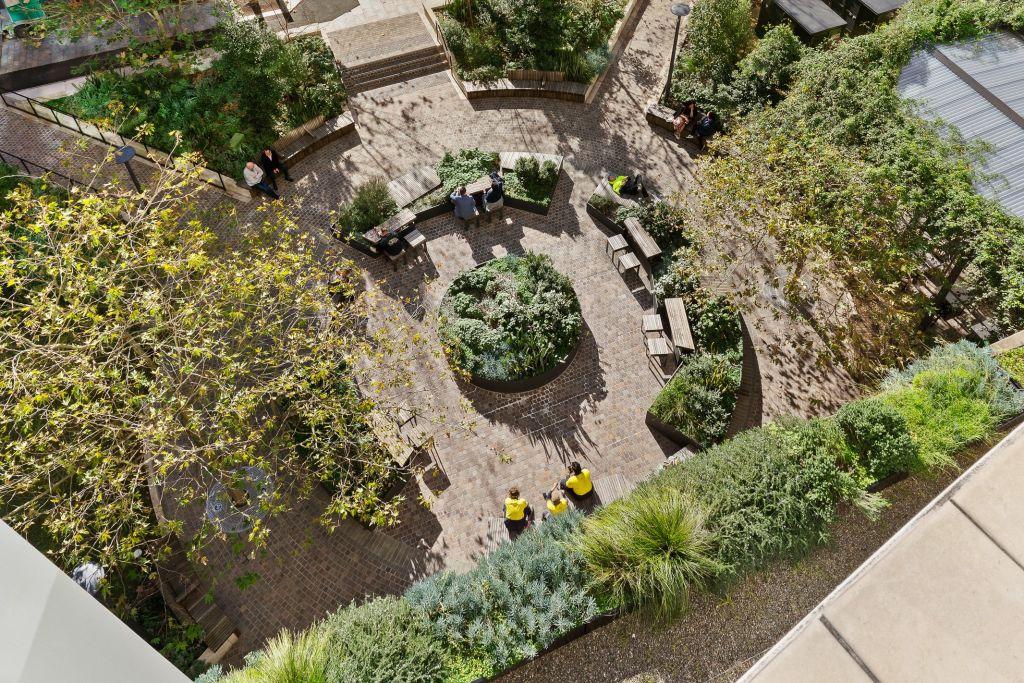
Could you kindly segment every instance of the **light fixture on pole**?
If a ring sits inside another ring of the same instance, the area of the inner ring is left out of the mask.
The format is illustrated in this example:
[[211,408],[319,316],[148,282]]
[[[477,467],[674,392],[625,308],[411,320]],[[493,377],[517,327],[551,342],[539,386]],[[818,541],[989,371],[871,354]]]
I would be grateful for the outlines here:
[[672,14],[676,16],[677,21],[676,24],[670,63],[668,71],[668,76],[664,92],[667,96],[671,91],[671,86],[676,56],[678,39],[681,25],[681,19],[690,13],[691,7],[685,3],[674,3],[671,8]]
[[136,175],[130,163],[131,159],[136,155],[135,149],[127,145],[116,149],[114,156],[115,162],[124,166],[135,186],[137,192],[142,193],[142,188]]

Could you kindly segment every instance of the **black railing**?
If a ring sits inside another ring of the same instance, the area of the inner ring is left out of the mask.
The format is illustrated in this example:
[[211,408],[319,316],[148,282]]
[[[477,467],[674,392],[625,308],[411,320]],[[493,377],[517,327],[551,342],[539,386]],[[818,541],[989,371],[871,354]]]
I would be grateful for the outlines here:
[[16,169],[20,168],[24,170],[27,176],[36,177],[46,175],[58,178],[67,183],[69,189],[73,186],[77,185],[85,189],[90,189],[89,185],[73,178],[68,175],[47,167],[28,160],[16,154],[0,149],[0,161],[9,166]]
[[[29,114],[33,116],[116,148],[128,146],[133,148],[138,156],[163,167],[168,167],[171,155],[165,151],[150,147],[144,143],[127,138],[116,132],[105,130],[94,124],[67,113],[56,110],[44,103],[20,93],[0,88],[0,100],[7,106]],[[198,167],[200,178],[206,182],[228,192],[228,183],[235,184],[234,179],[226,178],[220,173],[206,167]]]

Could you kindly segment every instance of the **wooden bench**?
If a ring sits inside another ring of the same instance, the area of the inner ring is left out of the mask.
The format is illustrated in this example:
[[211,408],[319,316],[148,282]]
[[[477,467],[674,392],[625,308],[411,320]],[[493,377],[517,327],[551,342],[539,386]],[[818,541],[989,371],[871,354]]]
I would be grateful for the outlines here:
[[673,119],[674,121],[673,110],[659,103],[655,102],[646,107],[646,120],[653,126],[665,129],[670,131],[674,131]]
[[670,336],[673,341],[675,349],[690,352],[696,351],[683,300],[679,298],[670,298],[665,300],[665,307]]
[[499,152],[499,164],[502,169],[513,170],[517,162],[520,158],[531,157],[536,158],[540,166],[549,161],[556,165],[560,171],[563,161],[563,157],[559,155],[528,152]]
[[606,178],[602,179],[595,190],[594,194],[598,195],[610,200],[620,206],[627,207],[635,207],[637,203],[633,200],[621,197],[611,186],[608,182]]
[[213,664],[219,662],[238,639],[238,631],[234,624],[210,597],[213,590],[196,576],[184,551],[176,550],[166,563],[161,563],[158,574],[160,578],[161,592],[172,612],[184,624],[196,623],[203,628],[203,640],[208,648],[200,657],[204,663]]
[[276,142],[273,146],[281,157],[284,164],[289,166],[303,159],[327,144],[355,130],[355,122],[348,113],[342,113],[306,130],[301,134],[283,142]]
[[389,453],[396,466],[401,469],[408,469],[417,450],[402,435],[398,424],[377,411],[371,411],[368,417],[368,422],[372,431],[380,443]]
[[630,217],[625,220],[626,230],[634,246],[634,248],[649,264],[661,257],[662,251],[656,242],[645,229],[636,217]]
[[548,81],[501,78],[491,81],[462,81],[463,90],[468,99],[475,99],[491,97],[536,97],[578,102],[585,102],[588,85],[569,81]]
[[408,206],[421,197],[440,187],[441,181],[434,168],[430,166],[420,166],[393,180],[388,183],[388,191],[400,209]]

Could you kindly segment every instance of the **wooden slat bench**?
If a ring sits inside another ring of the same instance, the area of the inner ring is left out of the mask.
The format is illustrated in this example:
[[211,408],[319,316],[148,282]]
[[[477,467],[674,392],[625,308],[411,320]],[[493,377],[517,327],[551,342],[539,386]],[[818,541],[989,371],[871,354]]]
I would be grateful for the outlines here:
[[636,217],[631,216],[625,220],[625,227],[636,251],[646,260],[651,264],[661,256],[662,250]]
[[560,169],[563,161],[563,157],[559,155],[528,152],[499,152],[499,163],[502,169],[513,170],[518,159],[526,157],[533,157],[537,159],[538,163],[542,165],[547,161],[551,161]]
[[343,113],[338,116],[328,119],[316,126],[311,128],[292,140],[287,141],[282,144],[275,143],[274,148],[280,155],[284,164],[290,166],[306,157],[330,142],[339,138],[355,130],[355,122],[348,113]]
[[405,208],[424,195],[440,187],[441,181],[434,168],[430,166],[421,166],[413,169],[401,176],[392,180],[388,184],[388,189],[391,196],[395,201],[399,208]]
[[668,320],[670,336],[676,349],[688,352],[696,351],[683,300],[679,298],[670,298],[665,300],[666,316]]

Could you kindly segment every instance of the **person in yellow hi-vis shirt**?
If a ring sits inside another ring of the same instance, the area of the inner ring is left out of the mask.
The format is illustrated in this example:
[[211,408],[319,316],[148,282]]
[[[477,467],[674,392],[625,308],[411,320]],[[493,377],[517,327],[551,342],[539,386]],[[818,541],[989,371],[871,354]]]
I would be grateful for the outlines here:
[[558,515],[564,512],[568,509],[568,502],[559,489],[556,488],[550,492],[543,494],[546,501],[547,512],[545,512],[542,519],[545,520]]
[[504,506],[505,510],[505,525],[511,534],[516,534],[526,529],[532,523],[534,516],[533,511],[526,500],[520,497],[520,493],[518,487],[513,487],[509,489],[508,496],[505,500]]
[[577,501],[582,501],[587,499],[593,494],[593,487],[589,470],[581,467],[580,462],[572,461],[567,469],[567,477],[561,481],[558,485],[560,489]]

